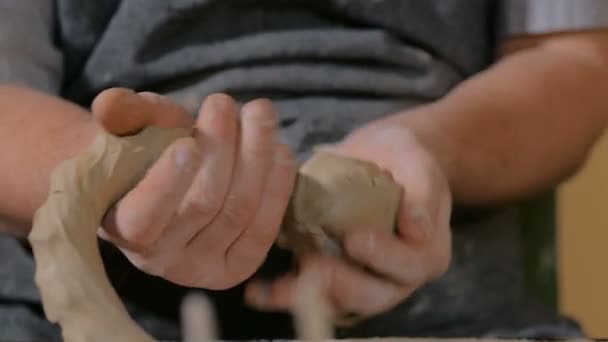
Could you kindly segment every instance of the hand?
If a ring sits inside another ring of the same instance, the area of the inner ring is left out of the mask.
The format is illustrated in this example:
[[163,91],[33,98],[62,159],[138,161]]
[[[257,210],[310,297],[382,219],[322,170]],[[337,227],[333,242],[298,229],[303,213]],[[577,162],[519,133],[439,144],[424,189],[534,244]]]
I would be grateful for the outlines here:
[[[295,161],[289,149],[277,142],[277,116],[268,100],[256,100],[246,104],[240,111],[233,99],[223,94],[210,95],[203,103],[195,123],[183,108],[163,97],[149,93],[136,94],[126,90],[114,89],[101,94],[94,102],[93,111],[96,118],[110,133],[122,134],[135,132],[147,125],[194,128],[194,136],[178,140],[168,148],[135,188],[131,191],[107,214],[99,235],[115,244],[135,266],[146,272],[184,286],[224,289],[234,286],[252,275],[261,264],[276,238],[295,178]],[[116,107],[117,100],[124,105]]]
[[345,238],[345,249],[351,262],[327,256],[312,256],[303,260],[299,272],[285,276],[270,284],[252,283],[247,289],[246,298],[253,305],[261,309],[289,309],[295,299],[294,294],[300,284],[307,275],[315,273],[321,275],[322,284],[337,314],[355,314],[361,316],[371,316],[392,308],[404,300],[415,290],[427,282],[441,275],[447,270],[451,257],[451,234],[449,222],[451,210],[451,198],[447,180],[434,158],[418,141],[412,132],[405,126],[386,120],[370,124],[354,132],[331,150],[344,155],[374,162],[392,174],[395,180],[403,189],[402,198],[398,220],[398,234],[394,235],[370,230],[356,231]]

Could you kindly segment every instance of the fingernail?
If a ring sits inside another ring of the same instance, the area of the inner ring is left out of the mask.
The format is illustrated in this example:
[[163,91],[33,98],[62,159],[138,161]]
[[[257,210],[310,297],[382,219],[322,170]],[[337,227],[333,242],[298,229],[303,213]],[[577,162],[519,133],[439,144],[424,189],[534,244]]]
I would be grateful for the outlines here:
[[168,100],[165,96],[152,92],[141,92],[137,93],[139,96],[143,97],[152,101],[159,102],[168,102]]
[[420,207],[415,207],[409,210],[409,215],[411,222],[410,230],[415,239],[423,241],[429,239],[433,232],[433,227],[432,222],[427,210]]
[[211,94],[207,99],[208,103],[213,110],[217,112],[223,112],[226,110],[227,106],[227,98],[222,94]]
[[177,167],[181,170],[188,170],[193,158],[193,150],[191,146],[185,144],[177,147],[174,153],[175,163]]
[[243,108],[243,115],[246,120],[251,120],[259,127],[274,127],[278,126],[278,118],[274,111],[271,101],[263,99],[259,99],[247,104]]
[[279,164],[282,164],[291,165],[295,163],[295,159],[288,145],[278,145],[276,149],[274,157],[274,161]]

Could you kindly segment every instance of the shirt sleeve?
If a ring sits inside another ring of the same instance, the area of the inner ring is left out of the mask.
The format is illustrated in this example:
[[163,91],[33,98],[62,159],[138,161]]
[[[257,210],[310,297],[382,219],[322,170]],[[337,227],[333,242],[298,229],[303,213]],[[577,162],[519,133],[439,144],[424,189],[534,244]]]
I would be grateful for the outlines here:
[[504,37],[527,34],[539,34],[555,32],[608,28],[608,0],[502,0],[499,5],[500,35]]
[[53,44],[54,0],[0,0],[0,83],[11,83],[29,87],[52,94],[59,93],[62,79],[62,59],[60,51]]

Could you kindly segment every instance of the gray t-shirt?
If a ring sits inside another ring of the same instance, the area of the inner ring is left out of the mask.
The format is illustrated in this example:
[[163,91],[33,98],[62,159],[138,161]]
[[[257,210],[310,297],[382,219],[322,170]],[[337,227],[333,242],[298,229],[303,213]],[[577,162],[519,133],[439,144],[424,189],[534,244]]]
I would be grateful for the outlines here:
[[[385,115],[438,99],[462,81],[487,67],[492,61],[492,52],[498,40],[512,34],[578,28],[604,24],[605,18],[580,9],[574,21],[563,8],[605,8],[600,1],[510,1],[502,3],[480,0],[173,0],[108,0],[102,1],[56,0],[54,9],[45,1],[0,0],[0,8],[9,14],[3,24],[17,31],[0,37],[24,50],[0,49],[0,78],[55,93],[87,107],[97,92],[114,85],[167,94],[194,112],[204,96],[214,92],[226,92],[243,101],[261,96],[274,100],[280,114],[282,135],[303,160],[314,145],[338,140],[355,127]],[[447,275],[421,289],[398,308],[351,329],[338,331],[338,336],[436,336],[546,334],[564,335],[578,331],[526,295],[524,284],[518,213],[514,208],[499,208],[467,219],[454,214],[454,260]],[[13,239],[0,239],[0,326],[9,327],[0,333],[0,338],[57,338],[57,331],[44,322],[40,309],[39,297],[32,281],[33,265],[27,250]],[[104,244],[104,260],[114,285],[137,320],[159,339],[178,338],[177,305],[187,290],[137,271],[113,248]],[[291,334],[290,318],[281,314],[258,313],[243,306],[241,286],[231,290],[212,293],[219,314],[224,338],[285,338]],[[290,255],[274,249],[257,276],[271,276],[288,269]],[[543,15],[531,3],[562,7],[560,21]],[[25,17],[41,19],[31,30],[19,29]],[[55,23],[53,39],[42,23]]]

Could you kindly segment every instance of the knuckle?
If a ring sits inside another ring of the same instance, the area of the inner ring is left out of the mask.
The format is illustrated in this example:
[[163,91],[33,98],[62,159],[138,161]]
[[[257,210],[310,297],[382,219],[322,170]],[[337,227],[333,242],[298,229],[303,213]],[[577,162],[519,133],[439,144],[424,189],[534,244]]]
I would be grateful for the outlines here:
[[274,144],[270,144],[263,141],[259,141],[251,144],[242,145],[241,150],[242,148],[243,157],[248,160],[260,161],[261,160],[268,160],[272,159],[275,153],[276,146]]
[[202,219],[215,217],[219,213],[222,208],[222,203],[220,199],[214,196],[202,195],[200,196],[196,196],[192,199],[187,202],[186,209],[187,212],[193,214],[197,217]]
[[245,129],[252,129],[262,134],[270,136],[276,132],[279,120],[278,121],[278,116],[274,110],[271,102],[267,100],[255,100],[248,103],[243,107],[242,114],[242,122]]
[[247,224],[248,217],[251,217],[257,208],[257,203],[248,196],[229,195],[219,214],[218,219],[220,222],[228,228],[233,228],[240,229]]
[[221,225],[227,229],[236,230],[240,230],[245,224],[246,220],[242,210],[239,210],[231,206],[224,206],[218,217],[218,221]]

